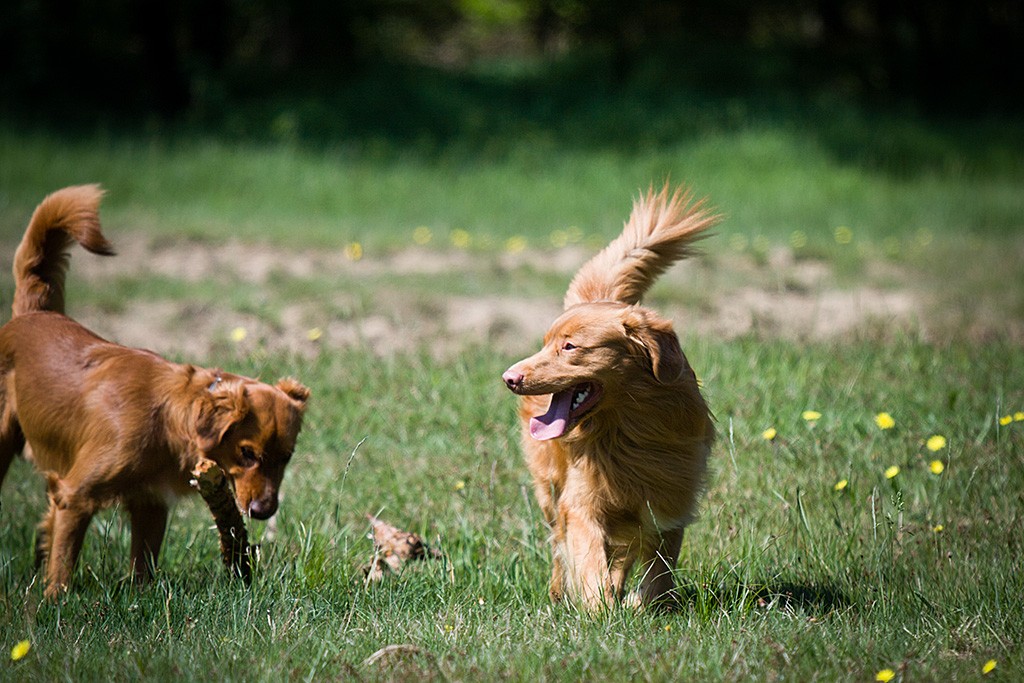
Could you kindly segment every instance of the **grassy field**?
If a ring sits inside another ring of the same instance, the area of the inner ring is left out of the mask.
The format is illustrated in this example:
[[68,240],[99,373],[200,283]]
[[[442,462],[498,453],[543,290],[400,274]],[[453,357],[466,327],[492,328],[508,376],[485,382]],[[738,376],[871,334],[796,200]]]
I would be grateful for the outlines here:
[[[900,680],[1017,680],[1024,670],[1024,364],[1019,361],[1024,302],[1024,201],[1020,127],[973,122],[937,127],[906,116],[879,120],[850,111],[810,127],[758,114],[749,104],[682,124],[662,113],[651,137],[603,147],[541,126],[519,141],[509,129],[459,145],[375,143],[369,134],[349,148],[328,135],[319,147],[305,134],[302,108],[268,113],[264,125],[274,135],[63,134],[11,124],[0,125],[0,242],[10,254],[33,207],[46,192],[72,182],[101,181],[110,192],[102,217],[115,244],[135,245],[98,275],[83,255],[74,259],[68,309],[98,327],[109,317],[136,318],[171,301],[193,317],[172,318],[178,334],[141,330],[142,340],[180,358],[272,379],[289,373],[309,384],[315,394],[275,522],[249,525],[263,549],[256,579],[248,589],[226,577],[202,502],[186,500],[173,513],[156,583],[140,589],[127,584],[128,527],[115,509],[94,520],[71,594],[48,605],[31,565],[34,527],[46,504],[42,483],[25,461],[15,462],[0,496],[0,647],[32,644],[24,658],[0,660],[1,680],[438,680],[870,680],[887,668]],[[490,328],[478,336],[427,326],[450,302],[511,296],[528,308],[545,299],[557,307],[574,262],[617,233],[636,189],[667,178],[690,181],[728,216],[701,263],[668,275],[651,296],[652,304],[673,314],[718,422],[720,436],[700,520],[686,533],[678,573],[683,608],[667,615],[617,609],[594,616],[548,602],[546,534],[519,451],[513,398],[500,383],[501,370],[536,346],[540,334]],[[783,323],[722,336],[699,326],[747,287],[809,302],[868,283],[874,293],[910,288],[923,303],[915,315],[892,326],[883,318],[832,335],[787,334]],[[366,513],[421,533],[444,556],[367,587],[360,568],[372,557]],[[332,322],[373,320],[394,306],[392,345],[332,337]],[[239,264],[200,263],[201,254],[244,249]],[[286,347],[274,341],[323,329],[323,341]],[[801,269],[824,270],[826,284],[802,285]],[[268,251],[279,257],[263,276],[249,273]],[[397,268],[403,258],[442,264],[433,269]],[[538,265],[568,252],[569,265],[549,270]],[[250,337],[232,342],[230,329],[245,324]],[[889,430],[875,423],[881,411],[895,419]],[[190,335],[208,342],[191,356]]]

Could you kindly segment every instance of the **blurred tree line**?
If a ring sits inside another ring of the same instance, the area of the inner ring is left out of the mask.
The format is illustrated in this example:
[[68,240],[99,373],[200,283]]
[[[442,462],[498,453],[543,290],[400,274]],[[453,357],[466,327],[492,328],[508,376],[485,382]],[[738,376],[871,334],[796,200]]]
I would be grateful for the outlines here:
[[556,59],[575,54],[597,55],[591,66],[605,71],[611,83],[630,79],[642,61],[660,54],[669,70],[684,63],[691,72],[706,65],[715,79],[747,84],[763,59],[781,55],[800,67],[786,73],[801,84],[842,88],[858,97],[897,97],[961,111],[1017,110],[1024,99],[1024,4],[1017,0],[532,0],[181,0],[172,3],[135,0],[5,0],[0,6],[0,92],[5,110],[25,113],[45,104],[56,108],[93,107],[157,112],[170,119],[230,97],[240,88],[267,92],[297,80],[340,84],[379,63],[425,64],[453,71],[489,59]]

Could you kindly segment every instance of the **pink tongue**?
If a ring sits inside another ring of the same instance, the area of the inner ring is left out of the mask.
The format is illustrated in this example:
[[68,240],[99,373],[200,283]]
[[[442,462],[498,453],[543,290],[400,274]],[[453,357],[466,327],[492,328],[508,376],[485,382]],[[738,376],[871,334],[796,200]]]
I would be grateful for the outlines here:
[[531,418],[530,423],[530,433],[533,438],[539,440],[547,440],[559,437],[566,431],[574,390],[570,389],[553,395],[547,414]]

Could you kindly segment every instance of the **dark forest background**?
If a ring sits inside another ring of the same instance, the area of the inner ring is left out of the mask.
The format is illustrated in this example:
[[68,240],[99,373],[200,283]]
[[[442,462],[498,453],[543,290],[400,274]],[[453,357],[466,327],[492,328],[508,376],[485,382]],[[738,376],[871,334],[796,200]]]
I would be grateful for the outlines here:
[[[942,114],[1016,114],[1024,101],[1024,4],[1016,0],[949,1],[903,0],[672,1],[668,0],[292,0],[187,0],[171,3],[130,0],[10,0],[0,4],[0,105],[7,118],[90,124],[98,120],[188,122],[208,126],[244,127],[231,112],[241,104],[286,98],[296,103],[316,98],[327,106],[349,110],[347,129],[393,127],[399,134],[411,116],[418,127],[439,134],[466,123],[446,120],[444,103],[428,102],[454,92],[474,99],[482,107],[518,109],[520,114],[555,118],[566,100],[631,88],[654,98],[662,88],[693,86],[710,95],[758,92],[822,96]],[[323,119],[302,109],[303,129],[336,134]],[[370,102],[363,118],[351,113]]]

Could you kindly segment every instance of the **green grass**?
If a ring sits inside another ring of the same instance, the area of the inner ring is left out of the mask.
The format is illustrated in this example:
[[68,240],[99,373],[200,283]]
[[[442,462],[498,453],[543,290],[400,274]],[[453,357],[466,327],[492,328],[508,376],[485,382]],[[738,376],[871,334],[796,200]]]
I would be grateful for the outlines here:
[[[308,379],[315,397],[296,459],[287,476],[277,536],[265,541],[257,578],[249,590],[224,576],[204,509],[195,499],[179,506],[172,519],[158,582],[141,590],[125,585],[127,533],[119,514],[101,513],[88,538],[74,590],[60,605],[45,604],[31,570],[31,529],[43,506],[42,486],[26,463],[17,463],[4,487],[0,643],[30,639],[34,648],[23,661],[1,665],[18,680],[159,678],[170,675],[246,680],[388,678],[389,668],[362,662],[388,643],[419,648],[398,665],[400,674],[447,679],[679,678],[869,680],[879,668],[905,669],[906,680],[974,679],[990,657],[1010,679],[1024,670],[1019,644],[1024,634],[1024,581],[1020,572],[1024,478],[1024,421],[1000,427],[995,417],[1024,407],[1024,368],[1007,345],[930,347],[906,339],[882,348],[867,344],[804,346],[749,340],[723,343],[691,339],[685,347],[702,376],[722,432],[701,520],[687,533],[678,574],[685,606],[665,616],[621,610],[593,617],[547,601],[545,535],[517,446],[513,399],[495,379],[508,361],[479,350],[445,362],[414,355],[371,361],[359,350],[307,359],[219,360],[240,370],[270,377],[288,371]],[[364,588],[359,566],[371,557],[364,512],[420,532],[445,553],[444,561],[417,566],[377,587]],[[882,409],[893,413],[897,427],[883,433],[872,420]],[[949,447],[931,454],[922,443],[933,433],[946,435]],[[799,416],[808,407],[824,414],[813,426]],[[942,475],[931,474],[927,463],[937,457],[947,465]],[[771,444],[760,435],[770,425],[780,433]],[[882,472],[892,464],[902,469],[891,481]],[[840,478],[851,482],[842,493],[832,489]]]
[[[395,680],[869,680],[886,667],[908,680],[977,680],[987,659],[999,661],[992,678],[1014,680],[1024,675],[1024,552],[1024,420],[1000,426],[998,417],[1024,409],[1024,372],[1019,343],[1024,297],[1019,267],[1024,208],[1020,122],[929,122],[906,115],[867,113],[842,103],[806,108],[741,99],[629,92],[618,105],[587,97],[589,81],[563,109],[524,97],[516,116],[516,91],[429,81],[412,106],[432,130],[373,128],[388,107],[361,112],[359,89],[327,104],[301,99],[248,104],[211,131],[61,132],[0,122],[0,244],[10,253],[42,195],[68,183],[101,181],[109,191],[102,215],[110,238],[141,232],[160,246],[188,239],[213,246],[231,239],[326,252],[360,241],[369,261],[410,246],[415,227],[431,228],[430,250],[449,250],[453,230],[469,232],[472,266],[435,275],[381,271],[273,274],[262,283],[219,272],[190,281],[142,271],[109,282],[72,278],[69,308],[124,314],[129,305],[164,300],[207,303],[266,319],[278,331],[288,305],[314,300],[329,320],[365,317],[390,298],[428,307],[447,296],[498,295],[560,299],[568,278],[533,268],[495,266],[511,236],[540,254],[575,226],[584,249],[598,248],[619,230],[636,189],[664,180],[689,181],[727,215],[697,274],[695,290],[676,291],[667,277],[652,293],[652,304],[702,306],[759,267],[750,281],[774,292],[802,286],[773,279],[771,253],[793,243],[798,264],[826,264],[838,286],[883,282],[896,270],[930,294],[935,335],[895,332],[819,343],[685,336],[684,347],[702,379],[721,432],[700,520],[687,532],[678,573],[683,609],[666,616],[620,609],[593,616],[548,601],[546,536],[519,450],[513,399],[498,379],[515,354],[456,342],[445,353],[326,349],[313,357],[258,351],[246,356],[225,341],[197,362],[270,378],[291,373],[315,392],[272,538],[262,522],[249,525],[263,548],[256,579],[248,589],[226,577],[203,504],[186,500],[173,513],[156,583],[140,589],[127,584],[128,529],[117,510],[101,513],[90,531],[72,592],[59,604],[46,603],[30,562],[34,527],[46,503],[42,483],[25,461],[15,462],[0,496],[0,649],[28,638],[33,650],[20,662],[0,658],[0,680]],[[372,587],[364,586],[360,566],[370,559],[367,512],[421,533],[445,555]],[[943,314],[978,310],[1007,324],[975,329]],[[363,662],[389,643],[415,647],[374,665]],[[882,410],[895,416],[896,428],[881,432],[872,420]],[[923,444],[932,433],[946,436],[949,446],[933,454]],[[837,244],[834,229],[849,227],[853,244]],[[813,426],[800,417],[806,408],[823,413]],[[939,476],[928,468],[936,457],[947,467]],[[760,436],[768,426],[779,430],[773,443]],[[440,96],[457,87],[455,105]],[[521,339],[521,354],[538,341]]]

